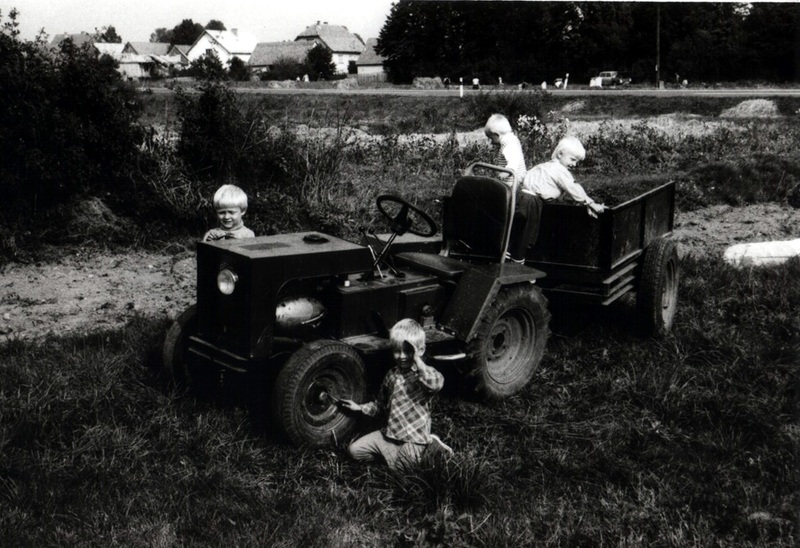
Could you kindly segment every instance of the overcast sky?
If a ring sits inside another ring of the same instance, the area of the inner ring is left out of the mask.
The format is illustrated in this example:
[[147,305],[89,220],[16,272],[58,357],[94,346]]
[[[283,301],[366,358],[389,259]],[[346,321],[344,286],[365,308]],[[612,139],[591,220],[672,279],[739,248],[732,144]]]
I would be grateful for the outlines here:
[[352,32],[357,33],[365,40],[377,36],[390,10],[393,0],[152,0],[0,0],[0,11],[4,23],[11,8],[18,8],[22,39],[32,39],[43,28],[51,39],[55,34],[89,32],[107,26],[114,26],[123,42],[135,42],[148,41],[156,28],[172,29],[185,18],[205,26],[211,19],[219,20],[229,29],[235,28],[252,33],[259,42],[292,40],[309,25],[318,21],[345,26]]

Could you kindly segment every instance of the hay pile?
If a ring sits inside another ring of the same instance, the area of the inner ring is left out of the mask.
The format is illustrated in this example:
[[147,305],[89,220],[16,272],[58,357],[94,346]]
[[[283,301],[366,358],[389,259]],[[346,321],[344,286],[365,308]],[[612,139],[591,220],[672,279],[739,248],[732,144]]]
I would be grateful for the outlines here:
[[412,83],[412,87],[416,89],[444,89],[444,85],[440,77],[415,77]]
[[719,116],[723,118],[774,118],[780,116],[777,107],[773,101],[764,99],[755,99],[745,101],[732,108],[724,110]]

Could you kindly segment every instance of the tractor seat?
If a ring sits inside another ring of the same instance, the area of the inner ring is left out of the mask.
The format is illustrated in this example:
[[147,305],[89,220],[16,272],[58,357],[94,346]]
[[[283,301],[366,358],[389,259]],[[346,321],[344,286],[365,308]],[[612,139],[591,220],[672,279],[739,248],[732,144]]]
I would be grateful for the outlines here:
[[457,279],[466,268],[466,263],[456,259],[435,254],[416,252],[403,252],[395,255],[395,259],[401,264],[412,267],[437,276],[441,278],[453,280]]

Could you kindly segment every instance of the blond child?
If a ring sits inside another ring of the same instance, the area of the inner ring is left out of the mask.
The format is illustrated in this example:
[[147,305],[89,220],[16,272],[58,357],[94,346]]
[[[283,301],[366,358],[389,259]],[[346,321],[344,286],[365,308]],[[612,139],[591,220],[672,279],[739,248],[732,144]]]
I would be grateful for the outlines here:
[[520,191],[517,197],[514,223],[509,250],[510,257],[517,262],[523,262],[528,248],[536,243],[540,226],[541,212],[544,201],[569,200],[586,205],[588,213],[594,217],[605,210],[605,206],[594,202],[580,185],[576,183],[569,170],[586,157],[586,152],[581,142],[576,137],[564,137],[556,146],[551,156],[551,160],[537,165],[527,172],[523,180]]
[[[503,114],[492,114],[484,126],[484,132],[496,150],[493,164],[509,169],[514,172],[514,183],[521,184],[526,174],[526,166],[522,147],[518,138],[514,133],[508,120]],[[500,176],[505,180],[509,178]]]
[[237,186],[228,184],[220,187],[214,195],[213,202],[220,227],[209,230],[204,236],[202,241],[213,241],[231,239],[251,238],[255,236],[254,232],[243,225],[243,218],[248,206],[247,194]]
[[543,201],[560,200],[569,200],[586,206],[589,214],[595,218],[607,208],[602,204],[598,204],[591,199],[581,185],[575,182],[570,170],[585,158],[586,153],[581,141],[574,137],[565,137],[558,143],[551,156],[551,160],[535,166],[525,175],[521,192],[540,197]]
[[350,444],[347,451],[354,460],[367,461],[383,458],[392,470],[402,466],[416,463],[431,442],[448,452],[453,451],[431,432],[430,402],[445,382],[442,374],[422,360],[425,349],[425,332],[419,323],[411,319],[402,319],[390,329],[390,340],[395,364],[384,379],[377,400],[361,404],[348,400],[342,400],[341,405],[351,411],[360,412],[368,416],[376,416],[380,413],[388,415],[385,427],[362,436]]

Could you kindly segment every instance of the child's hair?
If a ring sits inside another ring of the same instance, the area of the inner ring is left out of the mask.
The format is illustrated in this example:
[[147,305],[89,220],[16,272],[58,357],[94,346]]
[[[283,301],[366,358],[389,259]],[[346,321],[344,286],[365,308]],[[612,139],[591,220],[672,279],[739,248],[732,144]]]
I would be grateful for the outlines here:
[[562,151],[566,151],[572,153],[579,160],[584,160],[586,153],[585,149],[580,140],[575,137],[564,137],[559,141],[550,158],[555,160]]
[[425,332],[421,325],[416,321],[410,318],[406,318],[398,321],[391,329],[389,334],[391,343],[394,348],[402,348],[403,341],[408,341],[418,350],[424,349],[425,345]]
[[244,213],[248,206],[248,199],[246,193],[239,187],[231,184],[227,184],[220,187],[216,192],[213,199],[214,209],[222,209],[230,207],[239,207]]
[[492,114],[487,121],[484,130],[485,134],[493,133],[499,135],[503,135],[511,133],[513,131],[507,118],[501,114]]

